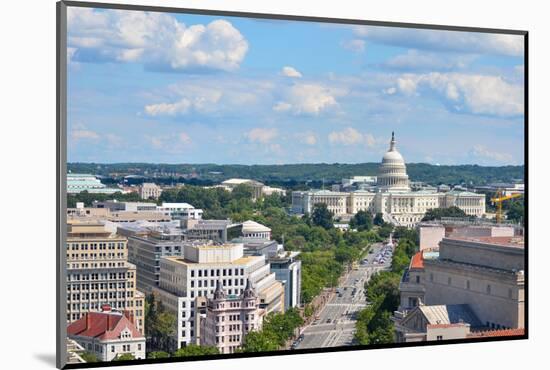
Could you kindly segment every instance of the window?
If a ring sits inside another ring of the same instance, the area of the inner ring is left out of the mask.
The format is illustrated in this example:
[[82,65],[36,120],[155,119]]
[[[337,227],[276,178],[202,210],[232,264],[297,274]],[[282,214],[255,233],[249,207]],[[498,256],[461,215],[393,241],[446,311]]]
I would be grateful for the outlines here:
[[419,284],[420,282],[420,276],[417,275],[416,278],[416,283]]
[[439,341],[443,340],[443,336],[439,335],[437,337],[438,342]]
[[492,285],[488,284],[486,290],[487,294],[491,294],[491,286]]
[[111,352],[114,353],[115,351],[115,347],[113,344],[111,347]]
[[466,289],[470,290],[470,282],[468,279],[466,282]]

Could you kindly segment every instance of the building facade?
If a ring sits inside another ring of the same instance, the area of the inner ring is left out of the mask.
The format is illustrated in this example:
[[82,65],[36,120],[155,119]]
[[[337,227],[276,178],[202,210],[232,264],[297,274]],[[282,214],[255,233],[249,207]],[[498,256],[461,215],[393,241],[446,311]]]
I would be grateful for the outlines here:
[[66,249],[67,259],[67,304],[66,311],[68,324],[78,320],[87,312],[99,311],[104,304],[109,304],[113,309],[130,311],[140,332],[144,331],[144,295],[136,289],[136,266],[128,262],[127,239],[106,230],[104,225],[94,222],[76,222],[68,224],[68,229]]
[[314,205],[319,203],[326,204],[328,209],[336,216],[351,216],[360,211],[368,211],[372,213],[383,213],[386,222],[390,222],[398,226],[415,226],[422,218],[429,209],[456,206],[463,210],[467,215],[479,217],[485,215],[485,195],[457,190],[443,193],[425,188],[417,191],[412,191],[410,185],[405,163],[403,158],[396,148],[396,141],[393,132],[389,150],[383,156],[376,179],[376,185],[365,190],[357,190],[345,192],[339,192],[326,190],[296,191],[292,192],[292,212],[300,214],[313,212]]
[[239,295],[232,295],[226,294],[219,280],[217,286],[212,298],[208,299],[204,316],[201,320],[201,337],[200,341],[201,345],[216,346],[221,354],[233,353],[242,345],[247,334],[252,331],[261,330],[264,316],[266,310],[260,308],[260,301],[258,296],[252,287],[249,281],[243,292]]
[[467,305],[485,329],[511,329],[524,327],[524,250],[522,237],[506,236],[458,236],[442,238],[437,252],[427,250],[421,251],[412,258],[410,266],[405,272],[400,285],[400,306],[395,315],[396,327],[407,331],[405,323],[410,313],[423,304],[430,305]]

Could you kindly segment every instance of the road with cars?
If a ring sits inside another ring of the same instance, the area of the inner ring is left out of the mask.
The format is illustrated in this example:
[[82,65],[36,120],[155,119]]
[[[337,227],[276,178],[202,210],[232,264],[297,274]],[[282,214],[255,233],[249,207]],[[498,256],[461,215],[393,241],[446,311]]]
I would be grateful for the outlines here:
[[382,243],[376,243],[371,246],[370,251],[359,265],[348,273],[342,284],[336,288],[336,293],[332,296],[313,322],[304,328],[299,338],[292,345],[291,349],[320,348],[344,346],[353,344],[353,340],[357,315],[366,305],[364,290],[364,285],[374,273],[380,270],[389,268],[391,261],[391,248],[386,246]]

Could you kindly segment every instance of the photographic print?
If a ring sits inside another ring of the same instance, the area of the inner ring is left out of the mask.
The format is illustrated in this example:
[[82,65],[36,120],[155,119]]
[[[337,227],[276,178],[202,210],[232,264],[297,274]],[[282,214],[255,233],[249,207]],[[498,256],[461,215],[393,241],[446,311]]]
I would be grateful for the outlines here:
[[61,289],[64,299],[61,308],[65,367],[72,367],[204,359],[526,338],[526,32],[466,29],[292,17],[168,9],[78,6],[66,6],[66,30],[65,100],[66,118],[64,193]]

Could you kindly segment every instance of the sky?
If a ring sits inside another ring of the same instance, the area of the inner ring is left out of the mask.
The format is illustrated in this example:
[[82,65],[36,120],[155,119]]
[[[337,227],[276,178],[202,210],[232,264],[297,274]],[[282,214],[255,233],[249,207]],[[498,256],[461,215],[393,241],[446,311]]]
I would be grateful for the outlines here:
[[395,131],[398,149],[408,163],[504,165],[524,164],[524,37],[513,35],[332,24],[244,18],[78,8],[68,7],[68,162],[110,162],[251,164],[322,163],[353,163],[378,162],[388,148],[391,132]]

